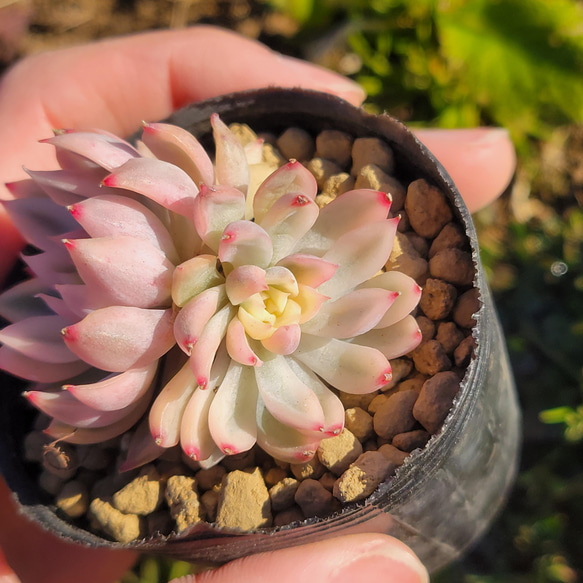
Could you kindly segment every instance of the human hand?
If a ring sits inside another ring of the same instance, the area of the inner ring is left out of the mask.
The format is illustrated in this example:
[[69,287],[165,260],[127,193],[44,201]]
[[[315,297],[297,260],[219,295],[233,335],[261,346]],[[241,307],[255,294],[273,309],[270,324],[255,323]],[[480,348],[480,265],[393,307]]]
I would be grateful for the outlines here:
[[[190,102],[234,91],[274,85],[317,89],[338,95],[358,106],[365,96],[355,84],[333,73],[274,53],[261,45],[228,32],[209,27],[149,33],[39,55],[21,61],[0,80],[0,185],[26,177],[21,165],[37,170],[57,168],[52,150],[36,141],[51,135],[52,128],[99,127],[120,135],[129,135],[138,129],[142,120],[158,120]],[[330,582],[331,573],[358,580],[367,576],[369,581],[427,582],[423,568],[403,544],[383,535],[354,535],[329,541],[235,561],[195,580],[216,583],[231,581],[295,581],[302,578]],[[17,515],[5,486],[0,483],[0,546],[22,583],[67,583],[83,579],[85,583],[106,583],[120,577],[135,559],[134,553],[74,547],[47,534]],[[443,162],[473,211],[498,196],[510,180],[514,166],[514,151],[505,131],[482,129],[450,132],[423,130],[417,134]],[[12,265],[21,247],[21,240],[3,212],[0,217],[0,282]],[[10,583],[11,572],[0,556],[0,583]]]

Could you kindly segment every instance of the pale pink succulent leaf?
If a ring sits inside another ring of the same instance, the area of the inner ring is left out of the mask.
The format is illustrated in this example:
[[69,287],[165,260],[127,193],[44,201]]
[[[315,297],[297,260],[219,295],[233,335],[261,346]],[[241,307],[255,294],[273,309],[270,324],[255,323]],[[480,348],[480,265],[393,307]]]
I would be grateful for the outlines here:
[[391,367],[389,361],[378,349],[359,345],[333,338],[329,339],[303,334],[298,349],[293,356],[335,388],[351,394],[366,394],[378,389],[386,384],[391,378]]
[[71,259],[68,255],[63,254],[64,246],[62,250],[57,250],[52,248],[42,253],[31,255],[23,255],[22,259],[32,272],[37,277],[50,287],[57,285],[68,284],[77,284],[82,282],[75,270],[75,267]]
[[[262,340],[269,337],[273,333],[274,329],[273,322],[268,320],[275,320],[275,316],[268,313],[265,309],[263,301],[259,301],[262,310],[265,318],[258,318],[256,314],[258,313],[254,310],[254,314],[250,313],[245,307],[240,306],[237,312],[237,317],[240,321],[249,337],[255,340]],[[247,304],[255,298],[250,298],[252,299],[244,303]]]
[[235,188],[227,185],[208,186],[204,183],[200,187],[200,192],[195,201],[194,212],[194,225],[203,242],[214,251],[218,252],[221,237],[226,227],[231,223],[243,219],[245,212],[245,197],[243,193]]
[[204,328],[199,337],[199,341],[194,345],[189,359],[190,365],[198,386],[204,389],[209,388],[209,381],[213,362],[222,340],[225,336],[228,324],[234,315],[234,307],[227,305],[213,315]]
[[174,266],[160,249],[145,241],[127,236],[114,236],[91,239],[66,240],[65,244],[81,278],[88,287],[99,290],[111,304],[143,308],[164,307],[170,303],[172,281]]
[[125,306],[110,306],[91,312],[78,323],[63,329],[62,333],[67,346],[85,362],[102,370],[113,372],[122,372],[130,368],[140,367],[150,363],[165,354],[175,343],[173,332],[173,309],[147,309]]
[[157,445],[151,434],[149,426],[149,421],[146,416],[139,424],[131,436],[128,447],[127,453],[124,461],[119,468],[119,472],[125,472],[139,467],[157,459],[166,451],[166,448]]
[[284,355],[292,354],[298,347],[301,337],[302,331],[299,324],[292,324],[278,327],[270,337],[262,340],[261,342],[265,349],[275,354]]
[[190,369],[188,361],[181,368],[164,387],[154,400],[150,410],[149,417],[150,431],[157,445],[167,448],[179,444],[181,422],[184,411],[196,387],[196,380]]
[[11,288],[3,292],[0,296],[0,316],[12,323],[32,316],[50,315],[50,311],[45,303],[39,296],[42,294],[54,293],[51,287],[38,278],[33,278],[19,283]]
[[211,454],[205,459],[198,462],[199,467],[202,469],[208,469],[215,466],[226,457],[224,453],[216,445],[215,448]]
[[47,194],[31,179],[24,179],[17,181],[9,182],[5,183],[6,188],[15,199],[30,198],[47,198]]
[[398,292],[393,292],[378,288],[371,288],[367,289],[358,289],[348,293],[334,301],[324,302],[315,316],[302,325],[302,332],[324,337],[345,339],[363,334],[377,325],[398,296]]
[[129,160],[137,158],[139,154],[131,145],[124,141],[114,137],[100,133],[81,131],[66,131],[47,139],[41,140],[41,143],[48,143],[53,145],[58,150],[65,150],[83,157],[107,170],[111,170],[120,166]]
[[263,161],[263,152],[264,138],[258,138],[251,141],[244,145],[244,150],[248,166],[259,164]]
[[208,415],[208,423],[213,440],[225,454],[232,455],[249,450],[255,444],[257,433],[256,418],[257,388],[252,368],[232,362],[212,401]]
[[71,322],[58,315],[48,315],[31,317],[10,325],[0,331],[0,342],[32,359],[55,364],[66,363],[77,361],[78,357],[70,351],[63,341],[61,334],[62,328]]
[[290,270],[299,284],[303,284],[313,288],[317,288],[332,277],[338,268],[338,265],[317,257],[313,255],[296,253],[283,258],[277,262],[277,266],[283,266]]
[[79,319],[78,314],[71,310],[64,300],[60,298],[41,293],[36,296],[45,303],[48,308],[55,314],[65,319],[67,323],[71,323]]
[[257,405],[256,417],[257,425],[257,443],[266,452],[281,461],[292,463],[303,463],[312,459],[321,441],[314,432],[302,433],[293,427],[283,424],[272,415],[259,395]]
[[190,355],[194,346],[198,341],[205,327],[211,318],[226,301],[225,285],[219,285],[205,290],[188,301],[178,313],[174,322],[174,335],[178,345],[187,355]]
[[234,361],[243,365],[252,366],[260,366],[263,364],[251,347],[245,329],[237,315],[231,319],[228,325],[226,333],[226,348],[229,355]]
[[289,366],[286,357],[270,354],[266,351],[259,354],[263,361],[263,365],[254,369],[257,386],[263,402],[272,415],[282,423],[291,426],[300,431],[321,431],[324,426],[324,415],[319,401],[314,392],[297,377]]
[[298,287],[298,294],[293,301],[299,305],[301,310],[301,314],[299,320],[299,324],[303,324],[308,321],[318,313],[323,303],[331,298],[320,293],[309,286],[300,284]]
[[198,188],[186,173],[176,166],[160,160],[147,158],[136,158],[129,161],[112,172],[101,182],[106,186],[114,188],[121,188],[140,193],[169,210],[183,216],[192,221],[194,205],[194,200],[198,194]]
[[211,114],[211,122],[216,150],[216,183],[223,185],[228,185],[240,190],[243,194],[247,193],[250,180],[249,169],[243,146],[236,137],[220,119],[217,114]]
[[79,318],[83,318],[91,312],[98,309],[110,306],[111,304],[106,297],[97,290],[90,288],[86,285],[82,284],[64,284],[55,286],[56,291],[58,291],[69,310],[75,314]]
[[332,391],[307,367],[302,363],[292,357],[287,359],[288,364],[297,377],[309,387],[317,397],[322,407],[324,414],[324,428],[322,433],[327,437],[331,437],[340,434],[344,428],[345,418],[345,408],[338,396]]
[[294,193],[287,193],[274,202],[270,209],[258,223],[270,236],[273,246],[273,255],[272,262],[276,262],[289,254],[296,244],[310,229],[318,217],[319,209],[316,203],[310,198],[302,194]]
[[416,283],[414,279],[399,271],[388,271],[374,277],[360,285],[358,289],[373,288],[382,288],[396,292],[399,294],[390,308],[381,319],[375,327],[382,328],[393,325],[404,318],[413,311],[420,301],[422,290],[420,286]]
[[360,227],[341,236],[322,258],[340,266],[332,277],[318,288],[319,292],[328,296],[333,300],[338,298],[373,276],[383,268],[390,255],[399,219],[389,219]]
[[142,367],[130,369],[122,373],[109,375],[96,383],[78,385],[72,384],[65,384],[62,388],[70,393],[80,402],[88,406],[101,411],[110,411],[123,409],[138,400],[146,393],[152,382],[157,371],[158,361],[154,361]]
[[220,284],[224,282],[224,277],[217,272],[217,260],[216,256],[208,255],[199,255],[188,260],[176,267],[173,274],[172,291],[172,298],[174,302],[178,307],[182,307],[192,298],[206,289]]
[[161,123],[146,123],[143,128],[142,140],[151,152],[159,159],[174,164],[186,172],[197,185],[201,183],[213,184],[214,172],[212,162],[204,149],[198,141],[190,132],[174,125]]
[[274,266],[268,268],[265,272],[265,280],[268,286],[279,290],[290,295],[291,297],[295,297],[299,292],[299,286],[292,272],[283,266]]
[[74,218],[92,238],[119,236],[128,236],[148,242],[165,253],[169,260],[175,264],[179,261],[177,252],[171,236],[166,227],[158,217],[149,209],[141,203],[124,196],[114,195],[105,195],[92,197],[69,207],[69,211]]
[[209,410],[215,397],[215,392],[212,390],[203,390],[197,387],[190,397],[182,416],[180,424],[180,444],[185,454],[191,459],[195,461],[206,459],[214,452],[217,446],[213,440],[209,427]]
[[2,201],[2,205],[13,223],[27,242],[44,251],[53,244],[48,237],[59,236],[76,228],[75,222],[65,209],[55,204],[51,199],[18,199],[7,201]]
[[90,365],[80,360],[64,363],[53,363],[43,362],[25,355],[5,345],[0,347],[0,368],[12,375],[24,379],[42,383],[49,383],[62,381],[80,374],[90,368]]
[[267,213],[279,198],[288,193],[294,193],[301,194],[310,199],[314,200],[318,191],[316,180],[310,171],[297,161],[290,161],[271,174],[258,188],[253,200],[253,209],[254,217],[257,222],[261,222]]
[[387,327],[372,330],[354,339],[354,342],[363,346],[370,346],[379,350],[389,359],[394,359],[409,353],[413,350],[420,344],[422,337],[418,324],[413,316],[409,315],[392,325]]
[[266,271],[255,265],[243,265],[234,269],[226,276],[226,292],[230,302],[234,306],[238,305],[249,298],[253,295],[268,290],[268,285],[266,281]]
[[273,253],[273,249],[272,242],[268,234],[258,224],[248,221],[243,220],[234,222],[228,225],[224,231],[220,242],[218,254],[220,260],[224,263],[229,263],[234,268],[244,265],[255,265],[264,268],[268,266],[271,260]]

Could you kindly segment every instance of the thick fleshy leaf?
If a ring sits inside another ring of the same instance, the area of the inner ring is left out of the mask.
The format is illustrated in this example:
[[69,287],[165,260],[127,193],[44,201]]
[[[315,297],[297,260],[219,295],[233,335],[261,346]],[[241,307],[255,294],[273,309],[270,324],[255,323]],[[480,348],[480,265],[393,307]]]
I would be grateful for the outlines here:
[[233,362],[215,395],[208,414],[208,423],[213,440],[225,454],[232,455],[249,450],[256,443],[256,414],[257,392],[253,370],[249,367]]
[[266,281],[266,272],[261,268],[254,265],[243,265],[230,272],[226,279],[226,292],[232,305],[238,305],[253,295],[268,290],[268,285]]
[[245,195],[247,192],[250,180],[249,170],[244,149],[240,142],[224,123],[220,119],[218,114],[211,114],[211,122],[216,150],[216,181],[218,184],[231,186],[239,190]]
[[270,209],[258,223],[270,236],[273,246],[273,256],[272,261],[276,262],[289,254],[296,244],[310,229],[318,217],[319,207],[312,199],[302,194],[292,193],[287,193],[274,202]]
[[17,181],[4,183],[7,189],[15,199],[28,198],[47,198],[46,194],[31,178]]
[[147,158],[136,158],[129,161],[115,170],[103,180],[103,184],[109,187],[125,189],[139,193],[156,202],[165,208],[188,218],[192,220],[195,198],[198,194],[198,188],[187,174],[176,166],[160,160]]
[[76,228],[75,222],[66,210],[49,199],[31,198],[33,199],[18,199],[2,202],[4,207],[16,227],[27,242],[42,250],[46,250],[47,246],[54,246],[53,242],[48,238],[62,235]]
[[165,253],[171,262],[176,264],[178,260],[178,255],[170,234],[162,222],[152,211],[142,204],[125,196],[113,195],[104,195],[91,198],[70,206],[69,210],[72,216],[92,238],[119,236],[128,236],[148,242]]
[[378,389],[386,384],[391,378],[391,367],[386,357],[377,349],[349,343],[345,341],[336,339],[326,339],[303,334],[299,347],[294,356],[335,388],[351,394],[366,394]]
[[157,445],[167,448],[177,445],[179,441],[182,416],[191,396],[196,388],[196,380],[190,369],[188,361],[172,378],[164,387],[155,399],[151,407],[149,415],[150,431]]
[[162,310],[154,309],[150,310],[133,307],[111,306],[91,312],[80,322],[63,329],[63,336],[68,347],[84,361],[100,369],[112,372],[122,372],[128,369],[144,366],[159,358],[175,344],[173,333],[173,309]]
[[211,373],[211,368],[220,344],[226,333],[227,327],[229,322],[234,315],[234,307],[227,305],[216,313],[208,322],[199,337],[199,341],[194,345],[189,359],[190,365],[198,386],[204,389],[209,388],[209,381]]
[[253,165],[260,164],[263,159],[263,152],[264,138],[258,138],[243,145],[248,165]]
[[298,323],[280,327],[268,338],[261,341],[265,349],[275,354],[286,355],[292,354],[297,348],[299,344],[302,332]]
[[200,237],[213,251],[218,252],[220,240],[224,230],[228,224],[243,219],[245,212],[245,197],[243,193],[235,188],[227,185],[219,185],[209,186],[201,184],[199,196],[195,199],[194,216],[194,223]]
[[63,284],[74,284],[81,283],[81,280],[75,269],[73,262],[68,254],[64,254],[65,248],[63,245],[61,249],[55,248],[51,248],[42,253],[31,255],[23,255],[22,259],[34,274],[47,285],[51,287]]
[[322,258],[340,266],[332,277],[318,288],[319,292],[329,296],[333,300],[343,295],[347,292],[378,273],[388,260],[392,249],[398,223],[398,217],[363,226],[351,231],[340,237]]
[[174,302],[178,307],[182,307],[192,298],[206,289],[219,285],[224,282],[224,277],[217,272],[217,260],[216,256],[208,255],[198,255],[176,267],[173,274],[172,291],[172,298]]
[[29,317],[6,327],[0,331],[0,342],[9,347],[32,359],[54,364],[69,363],[79,360],[77,356],[66,346],[61,335],[62,328],[71,322],[58,315]]
[[302,332],[324,337],[345,339],[360,335],[373,328],[382,318],[398,297],[398,293],[379,288],[371,288],[369,289],[360,289],[350,292],[334,301],[324,302],[316,315],[302,325]]
[[177,315],[174,324],[174,333],[178,346],[188,355],[190,355],[194,346],[197,342],[202,333],[204,328],[215,313],[225,303],[226,297],[224,284],[207,289],[187,302]]
[[218,255],[221,262],[230,264],[235,268],[244,265],[255,265],[263,268],[267,267],[271,260],[273,252],[273,248],[271,240],[268,234],[256,223],[249,221],[237,221],[228,225],[221,238]]
[[62,387],[73,395],[78,401],[94,409],[105,411],[109,411],[122,409],[137,401],[146,393],[152,382],[157,371],[158,361],[153,362],[143,367],[130,369],[120,374],[110,375],[100,381],[90,384],[79,385],[67,384]]
[[179,167],[189,175],[195,184],[205,183],[209,184],[213,183],[214,173],[212,162],[204,149],[192,134],[186,130],[174,125],[161,123],[146,123],[143,127],[142,141],[157,158],[175,165]]
[[170,304],[172,281],[174,266],[160,249],[145,241],[127,236],[115,236],[92,239],[66,240],[65,244],[81,278],[88,287],[99,290],[112,304],[123,306],[133,306],[141,308],[164,307]]
[[296,376],[290,367],[285,357],[278,355],[271,355],[263,350],[260,354],[264,362],[262,366],[254,369],[258,390],[265,405],[272,415],[282,423],[291,426],[300,431],[322,431],[324,426],[324,415],[319,401],[313,391]]
[[382,328],[393,325],[407,316],[418,304],[421,298],[422,290],[420,286],[416,283],[414,279],[398,271],[388,271],[372,278],[359,286],[359,289],[374,288],[382,288],[393,291],[398,292],[398,296],[393,304],[380,321],[375,327]]
[[388,359],[394,359],[409,353],[417,347],[421,341],[422,337],[419,327],[414,317],[409,315],[393,325],[386,327],[372,330],[354,339],[354,342],[363,346],[369,346],[377,349],[383,353]]
[[330,298],[320,293],[309,286],[300,284],[298,287],[298,294],[293,300],[300,306],[301,312],[299,323],[302,324],[308,321],[317,314],[324,302]]
[[22,282],[3,292],[0,296],[0,316],[11,322],[18,321],[33,316],[50,315],[50,311],[44,301],[37,296],[44,294],[54,293],[51,287],[39,279],[34,278]]
[[206,459],[198,461],[198,466],[202,469],[208,469],[213,467],[222,461],[226,457],[224,453],[216,446],[211,454]]
[[261,222],[267,213],[278,199],[286,194],[291,193],[301,194],[310,199],[314,200],[318,191],[316,180],[310,171],[297,161],[291,161],[271,174],[259,187],[253,199],[253,216],[257,222]]
[[42,300],[53,313],[63,318],[68,323],[76,322],[79,318],[77,314],[70,309],[64,301],[60,298],[41,293],[37,297]]
[[257,405],[256,419],[257,423],[257,443],[266,452],[281,461],[292,463],[303,463],[312,459],[322,439],[317,437],[315,433],[303,433],[278,421],[269,411],[259,395]]
[[185,454],[191,459],[195,461],[206,459],[213,454],[217,446],[213,440],[209,427],[209,410],[215,397],[215,392],[212,390],[205,390],[196,388],[190,398],[183,413],[180,428],[180,444]]
[[56,285],[55,288],[61,296],[68,308],[80,318],[83,318],[94,310],[110,306],[111,304],[106,297],[97,290],[92,289],[85,285],[64,284],[66,285]]
[[18,352],[7,346],[0,346],[0,368],[6,372],[20,378],[42,383],[51,383],[65,380],[80,374],[90,368],[89,364],[79,360],[67,363],[48,363],[39,361],[28,357]]
[[338,268],[338,265],[324,260],[316,256],[305,254],[292,254],[280,260],[276,265],[285,267],[292,272],[297,282],[311,287],[316,288],[331,278]]
[[150,431],[148,418],[146,417],[141,421],[136,429],[131,436],[125,460],[119,468],[120,472],[128,471],[139,467],[153,461],[162,455],[167,449],[157,445]]
[[245,329],[239,318],[236,316],[231,319],[227,328],[226,337],[226,347],[229,355],[234,361],[243,365],[252,366],[262,366],[262,362],[251,348]]
[[62,149],[84,157],[105,169],[110,170],[122,165],[128,160],[136,158],[140,155],[131,145],[124,141],[114,137],[100,133],[96,133],[83,131],[66,131],[47,139],[41,140],[41,143],[50,143],[58,149]]

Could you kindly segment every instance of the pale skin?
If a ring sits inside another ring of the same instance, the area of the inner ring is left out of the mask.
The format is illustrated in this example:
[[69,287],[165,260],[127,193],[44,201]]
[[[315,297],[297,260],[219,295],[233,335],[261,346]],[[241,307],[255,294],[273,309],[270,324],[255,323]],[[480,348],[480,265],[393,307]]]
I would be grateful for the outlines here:
[[[178,31],[163,31],[106,41],[26,58],[5,74],[0,83],[0,184],[27,177],[21,166],[36,170],[57,168],[51,147],[36,142],[51,135],[53,128],[103,128],[123,137],[137,131],[142,120],[154,121],[166,118],[172,111],[191,102],[234,91],[275,85],[316,89],[333,93],[358,106],[366,98],[363,92],[349,80],[315,66],[282,57],[262,45],[213,27],[199,27]],[[347,581],[418,583],[429,581],[425,569],[406,546],[386,535],[358,534],[234,561],[223,568],[189,579],[187,583],[269,582],[285,583],[306,580],[341,583]],[[82,548],[56,539],[17,514],[5,484],[0,481],[0,583],[74,583],[108,583],[117,580],[136,560],[134,552]],[[453,178],[472,212],[494,200],[507,187],[514,170],[516,154],[505,131],[485,128],[473,130],[418,130],[418,137],[437,155]],[[5,278],[23,244],[2,211],[0,215],[0,281]],[[9,192],[0,186],[0,197],[9,198]]]

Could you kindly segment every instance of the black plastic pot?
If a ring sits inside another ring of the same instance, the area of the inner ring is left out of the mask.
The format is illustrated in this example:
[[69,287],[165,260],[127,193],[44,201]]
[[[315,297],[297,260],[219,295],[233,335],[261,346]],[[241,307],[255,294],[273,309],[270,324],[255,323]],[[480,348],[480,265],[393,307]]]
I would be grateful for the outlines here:
[[405,183],[421,177],[443,190],[448,196],[458,220],[467,233],[476,269],[475,285],[480,291],[482,303],[474,333],[477,344],[475,355],[468,367],[453,408],[442,429],[424,449],[413,453],[393,478],[383,484],[365,502],[346,506],[340,514],[326,519],[314,519],[249,534],[228,533],[205,523],[179,536],[152,539],[126,545],[111,542],[71,525],[60,518],[37,486],[33,468],[23,462],[22,441],[32,424],[33,412],[19,393],[23,386],[5,376],[2,380],[3,387],[0,411],[0,465],[3,474],[25,514],[56,534],[85,545],[135,549],[186,560],[222,563],[249,554],[292,546],[352,532],[381,532],[393,535],[410,545],[431,572],[459,556],[486,528],[501,505],[515,475],[520,431],[519,413],[504,343],[480,262],[475,230],[470,216],[450,177],[432,155],[402,124],[387,116],[372,116],[334,97],[310,91],[266,89],[221,97],[190,106],[174,114],[168,121],[192,131],[205,145],[212,147],[210,115],[217,111],[223,121],[248,123],[255,131],[279,131],[291,126],[302,127],[314,134],[324,129],[339,129],[356,136],[376,136],[385,140],[394,151],[398,178]]

